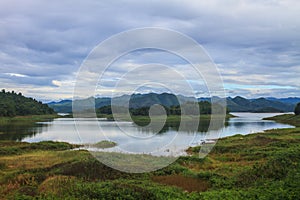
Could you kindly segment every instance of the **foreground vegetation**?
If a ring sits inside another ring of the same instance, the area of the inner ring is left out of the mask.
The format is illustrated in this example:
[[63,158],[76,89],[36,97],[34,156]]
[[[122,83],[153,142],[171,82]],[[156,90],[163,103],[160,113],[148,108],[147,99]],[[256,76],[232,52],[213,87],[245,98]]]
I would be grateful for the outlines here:
[[84,150],[70,150],[78,146],[65,143],[51,142],[30,143],[4,141],[0,142],[0,199],[126,199],[261,199],[297,199],[300,195],[300,128],[293,129],[272,130],[261,133],[244,136],[238,135],[219,140],[211,153],[203,159],[199,158],[198,153],[201,146],[188,149],[189,156],[181,157],[174,163],[169,166],[155,172],[138,174],[128,174],[110,168],[100,163],[88,152]]

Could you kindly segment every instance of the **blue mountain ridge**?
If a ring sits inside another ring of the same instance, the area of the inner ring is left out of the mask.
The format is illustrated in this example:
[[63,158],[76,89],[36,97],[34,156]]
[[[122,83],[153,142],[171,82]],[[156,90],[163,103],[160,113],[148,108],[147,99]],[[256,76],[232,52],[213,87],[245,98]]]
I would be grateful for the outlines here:
[[[116,97],[112,99],[108,97],[96,97],[98,98],[90,97],[95,100],[95,107],[98,108],[109,105],[113,102],[114,105],[125,106],[128,101],[130,108],[135,108],[148,107],[154,104],[160,104],[167,107],[179,105],[179,103],[199,101],[206,101],[210,102],[212,98],[206,98],[202,97],[197,99],[192,97],[188,97],[181,95],[176,95],[168,93],[163,93],[159,94],[155,93],[150,93],[146,94],[142,94],[124,95]],[[239,96],[233,98],[228,96],[226,99],[227,107],[230,112],[293,112],[296,104],[300,102],[300,98],[295,97],[285,98],[276,98],[272,97],[264,98],[249,99]],[[63,100],[58,102],[51,102],[47,105],[52,108],[57,112],[72,113],[72,100]],[[85,101],[83,100],[77,100],[80,101]]]

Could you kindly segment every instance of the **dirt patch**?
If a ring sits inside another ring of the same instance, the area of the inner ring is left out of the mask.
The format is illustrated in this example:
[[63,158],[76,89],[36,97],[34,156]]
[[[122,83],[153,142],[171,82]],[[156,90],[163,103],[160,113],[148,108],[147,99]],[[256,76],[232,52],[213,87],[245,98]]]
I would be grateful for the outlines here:
[[195,178],[182,176],[183,175],[170,175],[166,176],[156,176],[152,177],[152,180],[155,182],[167,185],[175,186],[183,189],[189,192],[197,191],[198,192],[205,191],[209,188],[209,184],[207,181]]

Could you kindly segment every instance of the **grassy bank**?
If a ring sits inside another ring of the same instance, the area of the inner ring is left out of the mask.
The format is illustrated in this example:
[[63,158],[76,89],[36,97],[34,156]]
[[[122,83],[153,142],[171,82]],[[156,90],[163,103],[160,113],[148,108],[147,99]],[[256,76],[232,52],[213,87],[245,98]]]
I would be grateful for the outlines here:
[[181,157],[174,163],[160,170],[151,173],[133,174],[124,173],[110,168],[97,161],[89,152],[82,150],[69,150],[76,146],[65,143],[50,142],[32,143],[9,142],[5,141],[0,142],[0,199],[122,199],[233,199],[297,199],[300,195],[300,128],[291,129],[272,130],[261,133],[244,136],[238,135],[219,140],[211,153],[203,159],[198,158],[199,147],[195,147],[188,150],[190,156]]
[[300,127],[300,115],[288,114],[283,114],[285,115],[280,115],[268,118],[264,118],[267,120],[273,120],[280,123],[284,123],[293,125],[297,127]]

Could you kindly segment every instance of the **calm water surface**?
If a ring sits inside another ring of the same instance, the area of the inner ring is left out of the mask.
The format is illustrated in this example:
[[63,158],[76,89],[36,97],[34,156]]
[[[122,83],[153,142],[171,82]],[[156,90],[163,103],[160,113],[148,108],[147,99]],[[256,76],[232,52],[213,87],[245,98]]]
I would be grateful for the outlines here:
[[148,153],[155,154],[155,152],[172,152],[172,154],[181,154],[189,146],[199,145],[203,141],[208,142],[219,137],[224,137],[239,134],[243,135],[262,131],[270,129],[283,128],[292,128],[293,126],[277,123],[273,121],[262,120],[262,118],[278,115],[278,113],[232,113],[237,118],[231,118],[228,122],[226,126],[220,127],[216,130],[212,130],[208,131],[205,123],[199,127],[199,131],[195,132],[189,131],[188,127],[182,131],[178,132],[178,125],[168,125],[159,133],[154,133],[151,129],[147,129],[138,126],[130,122],[121,122],[107,121],[103,119],[76,119],[76,124],[73,118],[60,118],[47,122],[39,122],[30,126],[23,125],[19,126],[15,125],[9,125],[4,127],[0,127],[0,139],[5,139],[30,142],[36,142],[48,140],[59,141],[63,141],[71,143],[83,144],[94,143],[104,140],[110,140],[115,142],[119,145],[105,151],[113,151],[135,153]]

